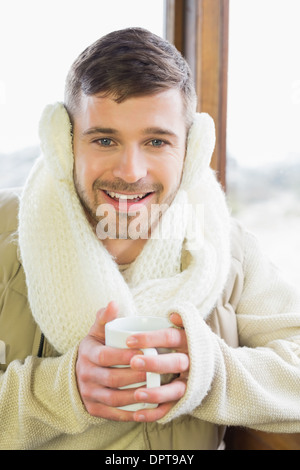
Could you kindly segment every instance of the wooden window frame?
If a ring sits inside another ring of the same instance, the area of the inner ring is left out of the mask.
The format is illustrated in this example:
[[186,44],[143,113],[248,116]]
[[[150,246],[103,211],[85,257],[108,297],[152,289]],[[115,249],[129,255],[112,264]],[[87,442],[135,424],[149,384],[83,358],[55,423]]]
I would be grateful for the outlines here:
[[216,128],[216,144],[211,163],[212,168],[216,171],[219,180],[224,188],[226,188],[226,135],[227,113],[227,85],[228,63],[228,34],[229,12],[229,0],[166,0],[166,38],[176,46],[186,59],[190,66],[194,77],[196,90],[198,97],[198,112],[208,112],[214,120]]

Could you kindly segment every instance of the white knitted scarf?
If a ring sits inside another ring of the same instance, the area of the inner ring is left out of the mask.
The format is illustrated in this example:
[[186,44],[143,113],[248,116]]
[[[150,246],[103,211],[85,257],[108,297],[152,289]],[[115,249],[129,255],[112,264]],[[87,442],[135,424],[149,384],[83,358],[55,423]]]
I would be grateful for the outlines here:
[[[209,165],[215,142],[214,121],[206,114],[196,114],[194,123],[189,134],[187,152],[180,189],[172,204],[162,218],[166,226],[170,228],[170,238],[166,240],[153,235],[147,242],[142,252],[126,271],[126,281],[111,256],[97,237],[88,223],[73,184],[73,159],[71,127],[68,115],[63,105],[58,103],[46,107],[40,123],[40,133],[43,155],[36,162],[27,181],[21,197],[19,217],[19,240],[21,257],[26,276],[29,301],[34,318],[49,341],[59,353],[64,353],[84,337],[94,322],[96,312],[114,299],[119,305],[121,315],[149,315],[166,316],[175,311],[180,312],[188,332],[188,324],[193,325],[196,315],[206,318],[213,308],[224,287],[229,267],[229,217],[223,193]],[[189,250],[189,222],[178,208],[185,204],[202,204],[204,209],[203,243],[196,249]],[[188,267],[182,271],[181,266],[182,255],[187,250]]]

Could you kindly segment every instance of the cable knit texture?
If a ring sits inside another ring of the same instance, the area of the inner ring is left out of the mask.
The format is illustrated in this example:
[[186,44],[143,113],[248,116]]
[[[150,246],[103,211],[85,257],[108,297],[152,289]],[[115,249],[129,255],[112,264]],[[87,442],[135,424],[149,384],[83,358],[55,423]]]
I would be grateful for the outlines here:
[[[223,193],[209,165],[215,142],[214,121],[206,114],[197,114],[189,134],[187,152],[181,186],[173,202],[162,218],[163,237],[159,237],[158,228],[147,242],[142,252],[126,271],[126,283],[113,259],[97,238],[88,224],[73,184],[73,158],[70,122],[66,111],[61,103],[47,107],[41,120],[40,127],[43,155],[36,163],[27,182],[21,200],[19,218],[19,239],[22,261],[26,276],[29,300],[33,316],[48,339],[60,353],[65,353],[88,333],[98,309],[107,305],[110,300],[117,300],[122,315],[149,315],[166,316],[175,310],[181,314],[187,334],[191,364],[187,392],[184,397],[168,415],[167,420],[193,409],[199,401],[199,397],[206,395],[212,379],[213,365],[207,350],[202,350],[204,344],[199,339],[203,333],[202,323],[212,310],[224,287],[229,269],[229,217]],[[195,191],[204,211],[204,224],[201,218],[203,237],[196,247],[192,229],[195,217],[200,216],[193,198]],[[208,359],[203,375],[196,367],[197,360],[204,352]],[[181,272],[181,260],[183,251],[189,251],[190,261],[188,268]],[[185,207],[193,208],[188,217],[183,217],[183,211]]]

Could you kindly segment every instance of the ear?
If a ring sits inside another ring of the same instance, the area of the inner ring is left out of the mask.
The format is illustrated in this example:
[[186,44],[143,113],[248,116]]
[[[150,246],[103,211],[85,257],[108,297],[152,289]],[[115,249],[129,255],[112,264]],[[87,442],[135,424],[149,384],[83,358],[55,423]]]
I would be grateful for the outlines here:
[[213,119],[206,113],[196,113],[194,120],[188,135],[187,150],[183,170],[183,174],[181,186],[183,190],[191,190],[196,186],[205,170],[209,167],[212,155],[215,145],[215,127]]

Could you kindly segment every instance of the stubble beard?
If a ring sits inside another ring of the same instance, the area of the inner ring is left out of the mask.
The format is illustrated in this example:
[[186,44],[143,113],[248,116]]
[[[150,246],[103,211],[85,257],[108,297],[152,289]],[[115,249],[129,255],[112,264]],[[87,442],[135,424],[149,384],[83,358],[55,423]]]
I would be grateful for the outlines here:
[[162,209],[158,212],[158,217],[154,220],[151,219],[151,215],[147,209],[147,214],[138,228],[138,238],[148,239],[159,222],[160,218],[172,202],[178,190],[178,185],[163,202],[159,202],[160,196],[163,190],[163,186],[159,183],[151,185],[133,184],[128,184],[121,179],[111,182],[98,179],[93,183],[92,190],[93,197],[91,198],[76,176],[76,172],[74,172],[74,183],[76,191],[89,223],[99,237],[97,229],[106,216],[106,231],[105,236],[110,239],[132,239],[132,234],[129,229],[131,225],[137,217],[137,215],[131,215],[125,212],[120,212],[113,210],[109,216],[99,215],[99,209],[103,203],[99,200],[99,189],[117,192],[127,192],[135,194],[142,194],[155,191],[156,194],[150,206],[157,205]]
[[[149,238],[159,222],[160,219],[172,202],[179,188],[179,184],[168,196],[164,201],[159,202],[161,194],[163,190],[163,186],[159,183],[151,185],[129,184],[120,179],[111,182],[98,179],[93,183],[92,190],[93,197],[91,198],[83,186],[79,181],[74,171],[74,183],[77,194],[87,218],[95,233],[97,233],[97,227],[105,217],[99,214],[99,209],[103,203],[99,199],[99,189],[108,191],[138,194],[142,194],[155,191],[156,194],[150,206],[158,205],[160,209],[156,219],[151,219],[151,211],[147,209],[147,215],[139,228],[140,234],[139,238]],[[125,212],[115,211],[112,205],[114,220],[107,219],[106,230],[106,237],[112,239],[132,239],[128,229],[132,223],[137,218],[137,214],[131,215]]]

